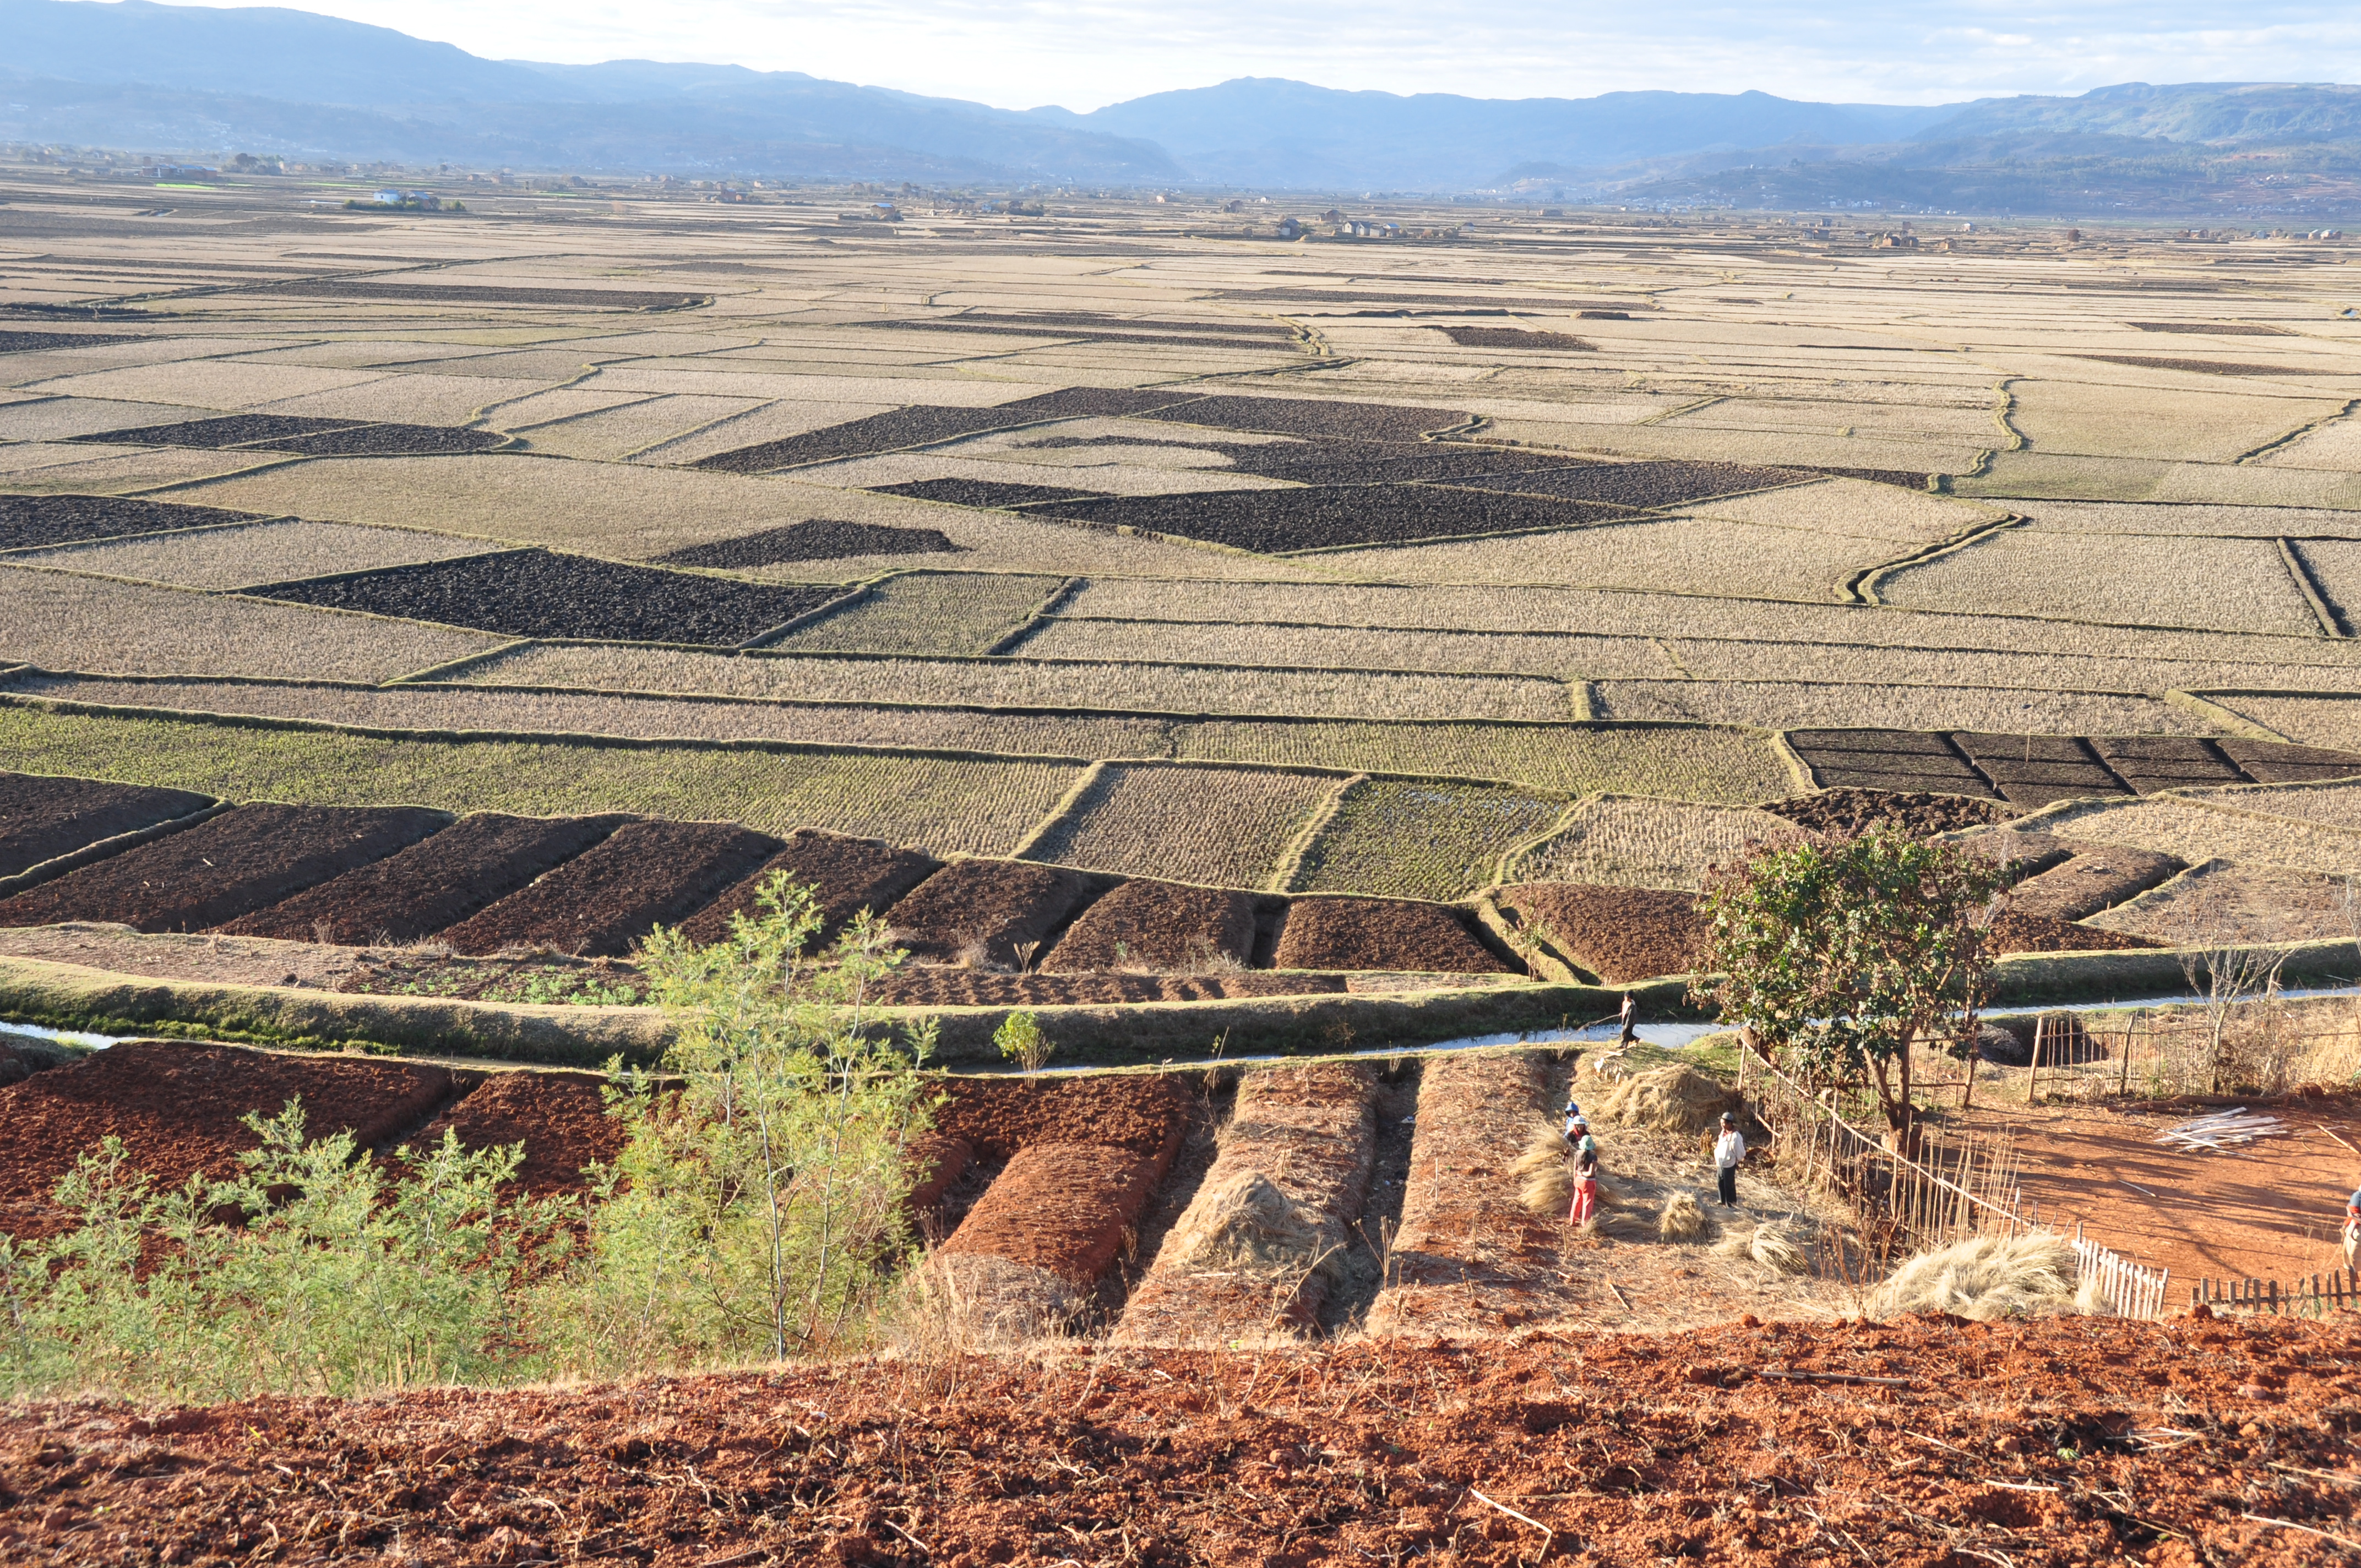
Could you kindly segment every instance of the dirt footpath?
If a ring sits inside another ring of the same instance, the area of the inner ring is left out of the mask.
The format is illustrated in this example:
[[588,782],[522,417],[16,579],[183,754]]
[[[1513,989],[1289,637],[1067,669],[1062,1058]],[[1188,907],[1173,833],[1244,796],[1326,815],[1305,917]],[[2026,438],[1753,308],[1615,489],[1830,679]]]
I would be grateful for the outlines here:
[[274,1399],[165,1415],[93,1402],[16,1406],[0,1412],[0,1560],[91,1564],[392,1562],[441,1565],[561,1562],[741,1568],[769,1564],[1272,1564],[1644,1563],[1674,1557],[1736,1564],[2232,1564],[2260,1568],[2342,1561],[2323,1534],[2361,1540],[2350,1432],[2361,1422],[2361,1323],[2076,1321],[1983,1326],[1928,1318],[1890,1325],[1772,1326],[1664,1336],[1539,1335],[1451,1349],[1393,1342],[1261,1354],[1143,1350],[923,1364],[887,1362],[535,1392],[427,1391],[371,1402]]

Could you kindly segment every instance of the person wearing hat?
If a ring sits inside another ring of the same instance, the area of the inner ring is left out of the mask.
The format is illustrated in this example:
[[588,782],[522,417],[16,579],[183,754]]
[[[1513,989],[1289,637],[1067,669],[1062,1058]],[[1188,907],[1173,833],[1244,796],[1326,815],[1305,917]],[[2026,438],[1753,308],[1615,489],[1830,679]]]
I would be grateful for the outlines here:
[[1578,1226],[1593,1219],[1597,1212],[1598,1157],[1598,1145],[1588,1133],[1587,1123],[1577,1113],[1569,1126],[1569,1137],[1575,1148],[1568,1222]]
[[1737,1207],[1736,1179],[1738,1168],[1746,1156],[1745,1142],[1737,1128],[1733,1114],[1725,1112],[1720,1119],[1720,1134],[1714,1146],[1714,1157],[1719,1184],[1719,1200],[1726,1207]]
[[1565,1135],[1570,1140],[1576,1136],[1577,1125],[1586,1125],[1579,1105],[1570,1093],[1565,1111]]

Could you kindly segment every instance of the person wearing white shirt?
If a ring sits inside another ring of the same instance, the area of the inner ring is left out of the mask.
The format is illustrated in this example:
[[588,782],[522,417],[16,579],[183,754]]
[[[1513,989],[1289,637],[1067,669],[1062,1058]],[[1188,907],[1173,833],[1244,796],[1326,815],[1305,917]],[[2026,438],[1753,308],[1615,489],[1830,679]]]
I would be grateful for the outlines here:
[[1725,1113],[1721,1118],[1720,1133],[1713,1149],[1719,1184],[1719,1200],[1725,1207],[1735,1207],[1737,1203],[1736,1183],[1737,1172],[1746,1155],[1745,1142],[1737,1129],[1732,1114]]

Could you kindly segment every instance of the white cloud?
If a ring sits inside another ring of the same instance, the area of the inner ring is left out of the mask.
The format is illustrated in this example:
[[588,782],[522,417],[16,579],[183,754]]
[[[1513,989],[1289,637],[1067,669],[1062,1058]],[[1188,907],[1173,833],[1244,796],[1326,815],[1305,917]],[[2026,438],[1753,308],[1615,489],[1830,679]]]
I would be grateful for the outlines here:
[[2226,27],[2220,5],[2188,0],[2080,0],[2037,11],[2021,0],[1890,5],[1841,0],[1651,8],[1579,0],[1146,0],[1119,5],[1098,0],[331,0],[309,8],[452,43],[486,57],[580,62],[620,58],[737,63],[1025,107],[1055,102],[1073,109],[1244,75],[1285,76],[1334,87],[1498,97],[1577,96],[1615,90],[1760,91],[1818,100],[1932,103],[2021,92],[2071,93],[2121,81],[2349,80],[2361,73],[2361,14],[2348,5],[2262,5]]

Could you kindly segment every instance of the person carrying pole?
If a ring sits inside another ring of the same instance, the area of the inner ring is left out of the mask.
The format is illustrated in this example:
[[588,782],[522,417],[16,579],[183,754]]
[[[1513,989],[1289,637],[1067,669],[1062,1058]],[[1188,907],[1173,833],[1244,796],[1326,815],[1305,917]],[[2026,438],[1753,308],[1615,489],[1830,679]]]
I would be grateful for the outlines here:
[[1732,1113],[1724,1113],[1720,1119],[1720,1132],[1714,1146],[1714,1157],[1719,1186],[1719,1200],[1724,1207],[1737,1207],[1736,1174],[1746,1155],[1745,1142],[1737,1128]]

